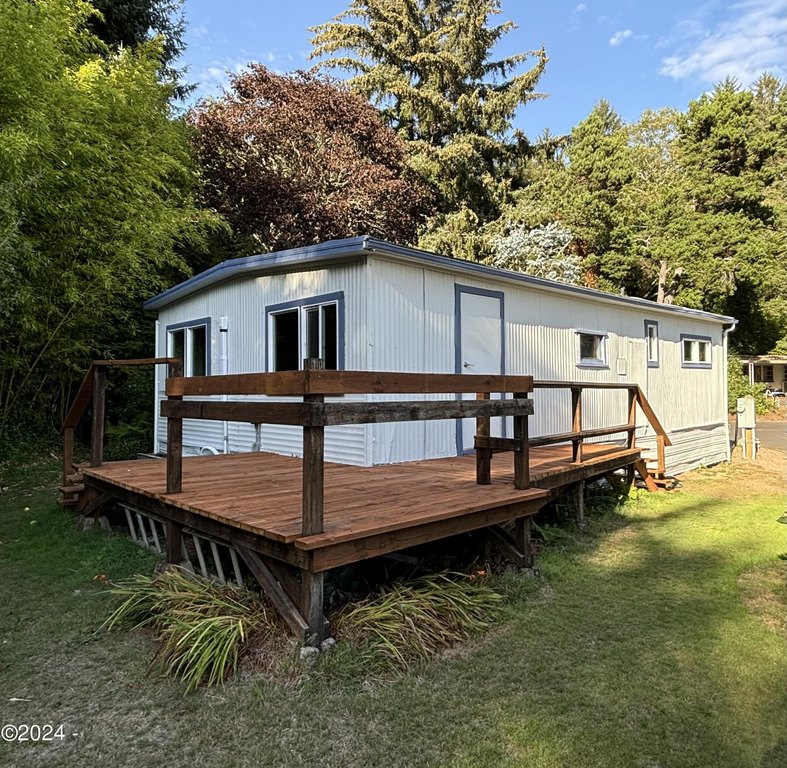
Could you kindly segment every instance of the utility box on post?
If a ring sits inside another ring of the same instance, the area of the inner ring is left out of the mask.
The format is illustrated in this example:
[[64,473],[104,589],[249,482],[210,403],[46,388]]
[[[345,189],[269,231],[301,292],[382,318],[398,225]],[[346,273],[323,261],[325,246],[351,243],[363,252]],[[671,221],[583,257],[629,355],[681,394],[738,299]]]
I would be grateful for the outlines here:
[[747,396],[737,399],[737,406],[736,411],[738,428],[743,431],[743,458],[753,460],[756,458],[756,450],[757,442],[755,436],[755,402],[753,396]]

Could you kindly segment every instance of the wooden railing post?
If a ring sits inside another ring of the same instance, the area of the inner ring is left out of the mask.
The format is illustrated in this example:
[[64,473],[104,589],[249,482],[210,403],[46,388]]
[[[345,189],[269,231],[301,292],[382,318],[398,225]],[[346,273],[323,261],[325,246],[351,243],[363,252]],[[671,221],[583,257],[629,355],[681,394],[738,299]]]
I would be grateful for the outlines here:
[[[572,432],[579,433],[582,431],[582,404],[581,399],[582,391],[582,387],[571,387],[572,411]],[[572,462],[577,463],[581,463],[583,459],[582,456],[582,438],[579,437],[572,440]]]
[[[305,536],[323,533],[324,457],[324,426],[303,426],[302,514],[302,534]],[[304,371],[324,369],[324,361],[316,358],[306,358],[304,362]],[[307,394],[303,396],[304,403],[324,402],[324,395]]]
[[[303,426],[302,506],[302,535],[307,536],[324,532],[324,426]],[[324,574],[303,569],[301,573],[301,610],[308,627],[307,644],[317,644],[322,640],[325,633],[324,605]],[[324,369],[324,360],[317,358],[306,358],[303,365],[304,371]],[[303,399],[304,403],[324,403],[324,396],[316,394],[304,394]]]
[[101,466],[103,458],[104,427],[106,400],[106,368],[102,365],[95,365],[93,371],[92,427],[91,432],[91,467],[97,467]]
[[[182,417],[167,417],[167,447],[166,470],[166,493],[180,493],[182,489],[182,454],[183,450],[182,439],[183,432],[182,425]],[[168,364],[168,377],[174,378],[183,376],[183,361],[179,359]],[[182,400],[182,396],[168,396],[168,400]]]
[[[528,414],[522,414],[514,416],[514,438],[517,444],[517,448],[514,453],[514,486],[518,489],[528,489],[530,485],[529,452],[529,435]],[[527,393],[513,393],[514,399],[527,399]]]
[[[476,438],[486,438],[487,442],[486,447],[476,447],[476,480],[477,484],[491,484],[491,472],[492,450],[488,443],[491,433],[491,422],[489,417],[478,417],[476,420]],[[490,393],[486,392],[476,394],[476,399],[481,400],[486,400],[490,399]]]
[[657,470],[660,477],[664,477],[666,473],[666,467],[665,446],[666,442],[664,434],[657,434],[656,440],[657,442]]
[[636,425],[637,390],[629,389],[628,392],[628,424],[630,428],[627,438],[627,448],[635,448],[636,436],[635,430]]

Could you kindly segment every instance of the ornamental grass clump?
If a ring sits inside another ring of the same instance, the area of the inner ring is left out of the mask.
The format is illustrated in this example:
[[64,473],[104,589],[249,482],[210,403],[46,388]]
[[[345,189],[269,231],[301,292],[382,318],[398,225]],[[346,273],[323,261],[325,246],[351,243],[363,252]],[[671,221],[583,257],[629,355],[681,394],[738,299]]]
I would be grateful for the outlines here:
[[338,637],[353,646],[359,655],[359,663],[370,672],[385,675],[409,670],[441,652],[482,632],[491,626],[500,610],[502,598],[480,579],[460,574],[443,573],[424,577],[411,582],[396,583],[378,595],[347,606],[336,615],[335,624]]
[[114,585],[110,592],[122,601],[104,624],[105,629],[149,627],[153,629],[161,643],[157,658],[166,673],[184,680],[188,693],[201,685],[212,686],[223,682],[237,667],[242,650],[252,635],[264,629],[273,629],[273,622],[260,600],[250,591],[229,585],[218,585],[173,566],[161,574],[153,576],[138,575],[123,583]]

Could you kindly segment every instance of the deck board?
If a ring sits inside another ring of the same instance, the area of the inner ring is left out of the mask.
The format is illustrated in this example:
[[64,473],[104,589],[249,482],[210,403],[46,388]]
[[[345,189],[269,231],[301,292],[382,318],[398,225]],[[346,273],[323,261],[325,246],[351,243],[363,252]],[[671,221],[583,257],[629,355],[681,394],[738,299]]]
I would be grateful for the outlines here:
[[[473,457],[457,457],[370,467],[325,463],[324,526],[322,534],[302,537],[301,498],[302,464],[299,458],[266,453],[253,453],[188,457],[183,460],[183,492],[166,494],[166,462],[159,459],[117,462],[82,469],[86,483],[113,485],[150,500],[251,533],[279,544],[308,551],[334,548],[344,558],[371,556],[368,552],[390,551],[397,539],[402,542],[466,530],[490,520],[534,513],[549,496],[549,489],[574,481],[578,473],[585,477],[633,462],[640,452],[610,444],[586,444],[583,464],[571,464],[571,445],[543,446],[530,451],[531,489],[515,489],[512,454],[499,454],[493,459],[491,485],[478,485],[475,481],[475,463]],[[323,554],[323,562],[333,562],[329,554]]]

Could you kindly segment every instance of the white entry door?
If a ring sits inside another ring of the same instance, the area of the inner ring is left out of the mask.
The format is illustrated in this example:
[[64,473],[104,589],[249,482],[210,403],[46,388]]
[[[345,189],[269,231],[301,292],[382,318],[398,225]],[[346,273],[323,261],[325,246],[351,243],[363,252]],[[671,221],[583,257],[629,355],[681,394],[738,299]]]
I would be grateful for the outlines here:
[[[457,372],[465,374],[499,374],[504,372],[503,315],[503,293],[457,287],[457,332],[458,336],[457,355]],[[475,431],[475,421],[471,419],[463,419],[461,429],[457,429],[457,446],[460,453],[472,450]],[[504,427],[502,418],[494,418],[491,426],[492,436],[502,436]],[[474,399],[474,394],[466,394],[465,399]]]

